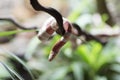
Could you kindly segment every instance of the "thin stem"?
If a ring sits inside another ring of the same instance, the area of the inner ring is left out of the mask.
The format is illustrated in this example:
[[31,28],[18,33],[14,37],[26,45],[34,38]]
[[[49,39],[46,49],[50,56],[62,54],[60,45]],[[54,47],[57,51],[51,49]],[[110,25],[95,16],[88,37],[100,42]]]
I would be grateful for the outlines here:
[[37,27],[27,28],[18,23],[17,21],[11,18],[0,18],[0,20],[7,21],[11,22],[12,23],[17,27],[24,30],[33,30],[37,29]]

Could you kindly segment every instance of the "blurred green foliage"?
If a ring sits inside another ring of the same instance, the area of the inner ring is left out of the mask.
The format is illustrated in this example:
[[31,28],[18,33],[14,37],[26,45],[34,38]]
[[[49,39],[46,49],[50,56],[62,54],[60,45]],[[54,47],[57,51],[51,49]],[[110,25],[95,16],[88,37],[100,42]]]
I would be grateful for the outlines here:
[[[27,48],[26,49],[26,54],[21,58],[25,58],[24,59],[20,59],[19,57],[8,51],[6,52],[5,50],[4,54],[6,53],[10,53],[11,56],[7,57],[5,55],[6,60],[5,61],[1,61],[2,65],[0,65],[0,79],[3,80],[10,80],[11,77],[13,80],[119,80],[120,78],[120,62],[119,47],[115,44],[118,44],[116,42],[118,38],[113,39],[109,40],[107,44],[104,46],[103,47],[100,43],[93,41],[87,42],[80,45],[75,49],[72,49],[71,45],[72,46],[70,41],[62,48],[60,52],[52,62],[48,62],[47,58],[54,44],[59,40],[61,36],[57,35],[50,40],[50,41],[43,43],[38,40],[38,38],[34,37],[31,40]],[[75,8],[70,14],[68,17],[68,18],[71,22],[75,22],[79,23],[78,19],[85,15],[85,14],[89,14],[90,15],[94,14],[96,10],[94,0],[80,0],[78,5]],[[20,31],[13,31],[9,32],[0,32],[0,36],[4,36],[18,33]],[[23,72],[19,72],[19,69],[15,63],[17,62],[23,68]],[[105,20],[109,17],[105,16],[107,15],[103,15],[102,17],[104,21]],[[22,75],[25,75],[25,72],[29,78],[29,79]],[[94,24],[90,23],[90,27],[91,26]],[[86,26],[89,23],[85,23]],[[12,60],[13,62],[10,61]],[[34,75],[34,79],[33,78]]]

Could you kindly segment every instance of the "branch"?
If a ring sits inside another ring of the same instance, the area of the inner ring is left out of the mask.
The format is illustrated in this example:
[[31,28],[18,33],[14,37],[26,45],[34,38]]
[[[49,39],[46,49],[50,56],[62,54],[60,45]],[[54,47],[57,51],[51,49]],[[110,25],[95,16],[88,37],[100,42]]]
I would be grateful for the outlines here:
[[24,30],[33,30],[37,29],[37,27],[27,28],[18,23],[15,19],[11,18],[0,18],[0,20],[7,21],[11,22],[13,24],[17,27]]
[[95,36],[84,31],[80,28],[80,26],[75,23],[72,23],[73,27],[77,29],[75,30],[78,30],[78,34],[80,34],[77,36],[83,36],[81,35],[85,36],[85,40],[88,41],[94,40],[102,44],[103,45],[107,44],[105,43],[107,42],[104,42],[100,39]]
[[106,34],[101,34],[95,36],[97,37],[101,37],[99,38],[106,37],[107,38],[112,37],[116,37],[120,36],[120,33],[116,34],[110,34],[112,35]]

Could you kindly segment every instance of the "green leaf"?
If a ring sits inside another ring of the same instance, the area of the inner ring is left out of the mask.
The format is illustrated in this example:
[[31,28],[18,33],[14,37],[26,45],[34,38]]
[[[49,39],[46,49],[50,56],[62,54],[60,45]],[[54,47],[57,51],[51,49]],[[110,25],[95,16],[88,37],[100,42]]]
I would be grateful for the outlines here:
[[8,77],[10,77],[9,72],[8,74],[8,70],[7,72],[6,69],[0,65],[0,79]]
[[84,74],[83,75],[82,65],[81,67],[80,63],[76,62],[74,62],[71,67],[72,67],[73,75],[74,73],[75,80],[84,80],[83,76]]
[[64,80],[64,79],[67,74],[69,70],[69,66],[62,66],[64,67],[60,67],[53,69],[52,69],[46,72],[41,76],[40,75],[40,79],[38,80]]
[[96,58],[98,58],[99,54],[100,53],[102,49],[102,45],[98,43],[94,42],[93,43],[91,53],[91,55],[95,57]]
[[2,50],[2,52],[4,52],[11,56],[12,57],[19,63],[24,67],[29,74],[33,80],[34,80],[34,78],[31,72],[26,65],[21,59],[11,52],[8,51],[4,49],[1,49],[0,50]]
[[66,66],[65,67],[61,67],[57,68],[51,76],[51,79],[49,80],[63,80],[66,75],[67,75],[68,71],[69,68]]
[[108,20],[109,18],[108,14],[103,14],[102,17],[102,19],[104,22]]
[[[90,55],[90,59],[93,65],[96,64],[98,61],[99,57],[101,53],[100,53],[102,50],[102,45],[96,42],[91,42],[92,46],[91,44],[91,47],[89,51]],[[98,66],[95,65],[94,67],[94,68]]]
[[12,31],[6,31],[0,32],[0,37],[8,36],[19,33],[24,32],[34,31],[36,30],[14,30]]
[[33,37],[29,44],[28,43],[28,47],[26,51],[25,58],[29,60],[32,56],[34,53],[36,49],[41,42],[37,37]]
[[[98,63],[99,59],[101,53],[100,53],[102,50],[102,46],[98,43],[93,41],[88,44],[84,44],[79,46],[76,51],[77,51],[77,52],[83,60],[83,61],[93,68],[95,70],[99,68],[100,63]],[[100,60],[100,62],[101,62],[101,61]],[[102,60],[102,62],[103,62],[103,61]],[[95,64],[97,65],[94,65]]]
[[24,80],[21,76],[9,67],[5,64],[1,62],[0,63],[8,72],[13,80],[19,80],[17,79],[21,80]]
[[76,52],[78,55],[79,53],[79,55],[85,62],[90,64],[89,54],[90,55],[89,53],[88,55],[89,52],[86,46],[87,45],[81,45],[77,48]]

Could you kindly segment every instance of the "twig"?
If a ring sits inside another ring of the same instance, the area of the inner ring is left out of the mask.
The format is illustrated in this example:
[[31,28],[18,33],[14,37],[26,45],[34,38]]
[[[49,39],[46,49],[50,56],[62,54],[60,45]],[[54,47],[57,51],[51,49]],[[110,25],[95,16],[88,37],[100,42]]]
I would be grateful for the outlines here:
[[106,34],[100,34],[95,36],[98,37],[102,37],[100,38],[104,37],[108,37],[106,38],[112,37],[116,37],[120,36],[120,32],[119,34],[110,34],[112,35]]
[[81,35],[85,36],[85,40],[88,41],[94,40],[102,44],[103,45],[107,43],[105,42],[103,42],[103,41],[99,39],[95,36],[84,31],[80,28],[80,26],[74,23],[72,23],[73,27],[74,27],[78,30],[79,34],[78,32],[79,35],[77,36],[81,36]]
[[18,23],[15,19],[11,18],[0,18],[0,20],[7,21],[11,22],[13,24],[17,27],[24,30],[33,30],[37,29],[37,27],[27,28]]

